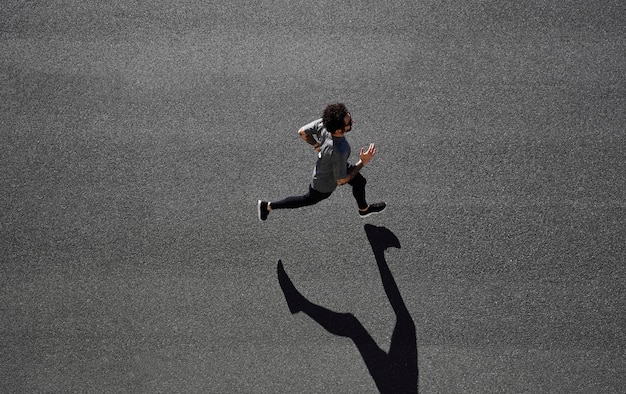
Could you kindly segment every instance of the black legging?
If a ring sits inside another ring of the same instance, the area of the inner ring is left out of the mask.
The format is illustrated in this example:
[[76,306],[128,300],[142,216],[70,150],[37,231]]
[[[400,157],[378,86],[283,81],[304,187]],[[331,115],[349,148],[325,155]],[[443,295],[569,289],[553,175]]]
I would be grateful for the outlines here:
[[[292,196],[276,202],[271,202],[271,209],[290,209],[303,207],[315,204],[329,197],[333,193],[323,193],[316,190],[311,186],[309,186],[309,190],[307,194],[300,196]],[[348,183],[352,186],[352,193],[360,209],[364,209],[368,207],[365,197],[365,186],[367,182],[365,178],[359,173]]]

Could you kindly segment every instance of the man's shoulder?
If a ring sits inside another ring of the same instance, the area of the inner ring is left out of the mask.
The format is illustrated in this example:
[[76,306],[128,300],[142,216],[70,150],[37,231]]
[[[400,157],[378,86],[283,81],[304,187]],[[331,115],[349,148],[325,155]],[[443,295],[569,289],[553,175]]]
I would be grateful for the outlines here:
[[322,120],[321,118],[310,122],[302,127],[303,130],[308,134],[318,134],[322,131],[325,131]]
[[333,151],[338,153],[342,155],[348,155],[350,151],[350,147],[347,141],[344,136],[344,138],[333,138]]

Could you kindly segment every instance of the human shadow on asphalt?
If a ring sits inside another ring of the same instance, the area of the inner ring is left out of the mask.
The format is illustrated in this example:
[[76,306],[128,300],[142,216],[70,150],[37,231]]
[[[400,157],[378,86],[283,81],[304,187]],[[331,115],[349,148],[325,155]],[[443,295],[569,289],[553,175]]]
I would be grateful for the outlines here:
[[280,286],[285,296],[289,310],[292,314],[303,312],[314,320],[332,334],[350,338],[358,349],[380,393],[417,393],[418,383],[418,372],[416,334],[415,325],[403,300],[396,283],[385,259],[384,251],[389,247],[401,248],[398,238],[388,229],[367,224],[364,228],[374,253],[385,292],[396,315],[396,321],[388,353],[382,350],[355,316],[350,313],[339,313],[315,304],[306,299],[295,287],[285,271],[281,260],[278,261],[277,272]]

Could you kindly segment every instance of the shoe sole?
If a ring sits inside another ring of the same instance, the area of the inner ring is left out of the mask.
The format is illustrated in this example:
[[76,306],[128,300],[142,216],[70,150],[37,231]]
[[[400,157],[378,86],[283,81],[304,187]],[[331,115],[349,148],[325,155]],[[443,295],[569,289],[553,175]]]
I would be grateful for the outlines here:
[[370,212],[370,213],[363,215],[358,215],[362,218],[365,218],[373,215],[378,214],[384,211],[387,207],[387,204],[382,210],[374,212]]
[[258,200],[257,205],[257,209],[258,219],[261,221],[263,221],[261,212],[261,208],[262,200]]

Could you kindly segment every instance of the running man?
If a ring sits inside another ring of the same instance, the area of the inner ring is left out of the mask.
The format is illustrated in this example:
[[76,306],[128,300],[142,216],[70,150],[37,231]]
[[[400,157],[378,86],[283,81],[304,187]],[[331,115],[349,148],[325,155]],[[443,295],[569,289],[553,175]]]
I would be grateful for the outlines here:
[[257,207],[259,219],[265,221],[272,210],[298,208],[315,204],[329,197],[338,186],[348,184],[352,186],[352,192],[358,206],[360,217],[366,217],[383,210],[387,206],[384,202],[368,204],[365,197],[365,191],[366,179],[360,174],[360,170],[375,156],[376,152],[375,144],[371,143],[367,150],[361,148],[358,162],[354,165],[347,163],[352,149],[344,135],[352,130],[353,119],[343,103],[329,104],[324,110],[322,118],[314,121],[302,127],[298,132],[301,138],[315,149],[318,153],[318,159],[314,170],[312,182],[309,186],[309,190],[305,195],[288,197],[282,200],[273,202],[258,200]]

